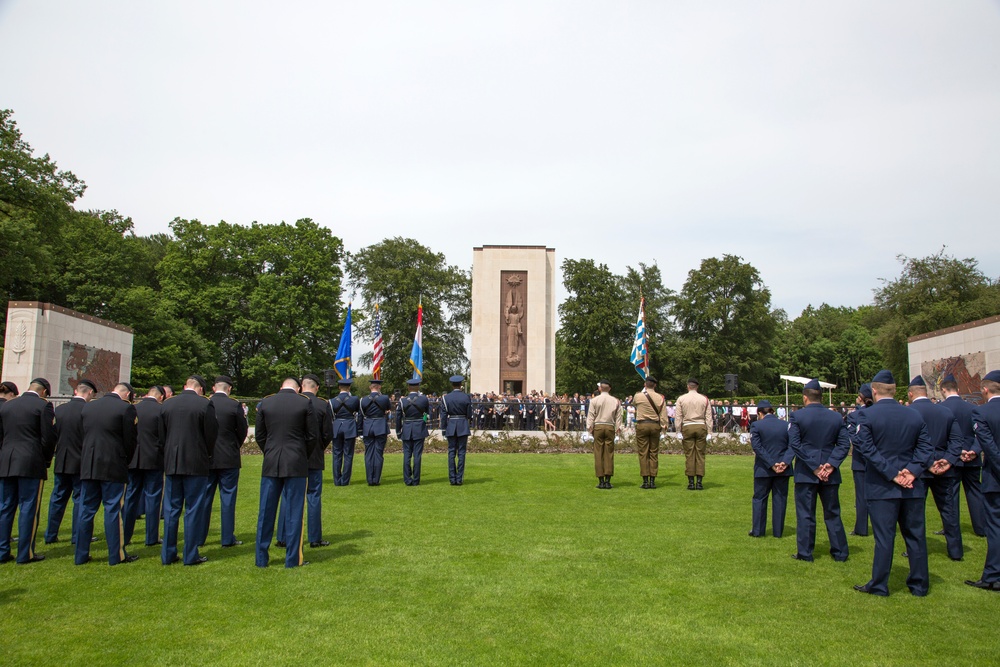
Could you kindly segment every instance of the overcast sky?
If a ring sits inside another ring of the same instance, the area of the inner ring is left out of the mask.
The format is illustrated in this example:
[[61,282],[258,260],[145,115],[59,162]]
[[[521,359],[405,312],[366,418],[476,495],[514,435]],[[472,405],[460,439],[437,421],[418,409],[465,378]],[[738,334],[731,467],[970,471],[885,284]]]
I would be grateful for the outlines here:
[[976,257],[988,276],[1000,277],[1000,3],[996,0],[924,0],[806,2],[686,1],[383,1],[345,2],[0,0],[0,107],[12,108],[27,141],[88,182],[80,208],[115,209],[134,218],[138,234],[164,232],[174,217],[247,224],[309,217],[331,228],[352,252],[390,236],[412,236],[467,269],[474,245],[526,244],[554,246],[558,258],[592,258],[620,271],[641,261],[660,265],[667,286],[677,290],[703,257],[737,253],[759,269],[776,305],[795,316],[808,304],[862,305],[881,279],[899,275],[896,255],[927,256],[944,245],[957,257]]

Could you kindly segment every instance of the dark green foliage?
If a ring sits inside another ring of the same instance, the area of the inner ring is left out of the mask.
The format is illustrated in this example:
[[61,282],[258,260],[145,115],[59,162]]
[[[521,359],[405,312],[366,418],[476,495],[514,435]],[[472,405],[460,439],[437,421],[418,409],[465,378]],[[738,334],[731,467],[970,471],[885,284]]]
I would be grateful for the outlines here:
[[687,371],[699,379],[704,391],[717,392],[723,389],[725,373],[738,374],[741,391],[755,393],[774,384],[777,373],[774,366],[773,347],[776,331],[776,314],[772,312],[770,290],[764,284],[756,268],[736,256],[725,255],[721,258],[704,259],[699,268],[691,271],[676,300],[674,311],[682,343],[680,358],[686,361]]
[[[446,378],[457,373],[465,374],[468,364],[463,338],[471,326],[471,279],[468,273],[456,266],[448,265],[444,254],[435,252],[413,239],[394,237],[367,247],[349,257],[346,263],[349,289],[358,294],[366,305],[357,318],[357,335],[373,341],[375,303],[380,305],[385,357],[382,373],[384,391],[405,390],[405,381],[413,375],[409,360],[415,331],[418,303],[423,299],[423,389],[426,393],[446,391],[451,387]],[[373,356],[369,353],[360,357],[360,364],[369,365]]]

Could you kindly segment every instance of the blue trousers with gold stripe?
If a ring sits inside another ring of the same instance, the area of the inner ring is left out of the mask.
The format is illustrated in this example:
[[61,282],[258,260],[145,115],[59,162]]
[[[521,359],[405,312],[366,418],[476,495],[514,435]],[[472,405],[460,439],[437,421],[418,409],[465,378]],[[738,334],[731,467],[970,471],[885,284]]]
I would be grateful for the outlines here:
[[29,563],[35,556],[34,548],[39,519],[43,480],[23,477],[0,478],[0,560],[7,560],[10,554],[10,546],[15,512],[20,512],[18,525],[19,531],[19,539],[16,559],[18,563]]
[[123,515],[125,483],[96,480],[82,480],[81,491],[81,505],[75,555],[75,564],[79,565],[90,561],[90,547],[94,529],[94,521],[98,510],[103,503],[104,509],[104,527],[108,550],[108,565],[116,565],[125,559]]
[[164,474],[162,470],[148,470],[134,469],[129,471],[129,480],[125,497],[124,532],[126,545],[133,540],[135,525],[140,514],[145,514],[145,546],[155,546],[160,540],[159,533],[164,485]]
[[303,561],[302,554],[303,522],[307,477],[295,477],[285,478],[262,476],[261,480],[260,503],[256,542],[256,566],[267,567],[269,563],[268,550],[274,534],[278,504],[280,499],[285,520],[284,527],[286,547],[285,566],[289,568],[301,565]]
[[78,525],[81,502],[80,494],[81,482],[79,475],[60,473],[55,473],[48,511],[48,525],[44,537],[46,543],[55,542],[58,538],[59,529],[70,499],[72,497],[73,505],[71,528],[71,543],[75,543],[75,536]]
[[[309,470],[307,481],[306,499],[307,515],[307,534],[305,539],[310,543],[322,541],[322,522],[321,518],[322,508],[322,494],[323,470]],[[284,503],[280,503],[278,514],[276,540],[287,543],[285,532],[285,522]]]

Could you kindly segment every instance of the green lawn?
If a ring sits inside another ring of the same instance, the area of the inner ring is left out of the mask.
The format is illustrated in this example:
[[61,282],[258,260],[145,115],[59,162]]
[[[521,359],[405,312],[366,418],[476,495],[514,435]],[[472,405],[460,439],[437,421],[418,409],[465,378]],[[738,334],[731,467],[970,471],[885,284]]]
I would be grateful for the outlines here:
[[[906,560],[897,556],[888,600],[857,594],[850,586],[868,581],[874,538],[850,537],[850,561],[833,563],[820,519],[816,563],[794,562],[794,505],[790,506],[784,539],[749,539],[752,458],[710,456],[705,492],[686,491],[680,456],[662,458],[659,490],[641,490],[636,456],[619,454],[612,491],[596,490],[590,455],[470,455],[464,487],[449,486],[444,455],[426,455],[421,487],[403,486],[400,455],[388,456],[383,486],[370,489],[364,482],[363,457],[356,456],[353,484],[334,488],[326,471],[323,527],[332,547],[305,550],[310,566],[286,571],[279,550],[272,549],[272,567],[256,569],[253,556],[261,459],[245,456],[236,534],[246,544],[232,549],[219,548],[218,503],[202,567],[160,566],[158,548],[135,548],[139,562],[108,568],[103,541],[95,544],[95,562],[75,568],[69,543],[38,547],[48,560],[27,566],[0,565],[0,664],[400,664],[996,664],[1000,659],[1000,637],[989,619],[1000,612],[1000,595],[967,587],[961,582],[980,575],[986,546],[965,523],[966,559],[958,564],[946,558],[943,536],[928,536],[932,585],[929,597],[914,599],[905,589]],[[840,490],[849,531],[853,520],[853,489],[848,481]],[[929,513],[929,531],[941,527],[934,510]]]

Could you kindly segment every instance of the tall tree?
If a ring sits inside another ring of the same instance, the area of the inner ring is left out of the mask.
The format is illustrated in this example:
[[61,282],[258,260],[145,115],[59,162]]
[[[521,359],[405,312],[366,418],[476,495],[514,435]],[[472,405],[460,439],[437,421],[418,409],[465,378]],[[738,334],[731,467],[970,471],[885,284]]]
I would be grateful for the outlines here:
[[567,259],[562,262],[563,284],[568,293],[566,300],[559,305],[560,327],[556,334],[556,392],[595,392],[595,382],[601,379],[608,379],[617,393],[639,379],[628,359],[634,335],[634,320],[638,306],[638,292],[633,299],[625,288],[623,279],[611,271],[606,264],[598,264],[590,259],[579,260]]
[[675,303],[675,314],[681,342],[680,354],[685,360],[690,373],[698,376],[704,390],[720,393],[724,387],[724,375],[729,372],[739,375],[741,393],[757,393],[762,389],[770,389],[774,383],[773,350],[777,314],[771,311],[771,294],[754,267],[737,256],[725,255],[721,258],[704,259],[699,268],[691,271]]
[[1000,313],[1000,284],[982,273],[978,267],[978,261],[973,258],[958,259],[945,253],[943,248],[935,254],[922,258],[912,258],[902,255],[897,258],[903,267],[900,275],[892,280],[883,280],[883,286],[874,292],[874,304],[868,324],[877,329],[876,341],[889,368],[902,377],[908,376],[907,338],[916,335],[994,315]]
[[[60,170],[48,154],[36,158],[32,147],[24,140],[10,109],[0,109],[0,299],[36,299],[57,300],[50,287],[55,273],[52,263],[56,256],[51,247],[52,240],[58,238],[75,213],[71,205],[86,189],[85,183],[69,171]],[[5,318],[0,318],[0,334],[5,326]]]
[[213,227],[194,220],[176,219],[170,224],[176,241],[169,245],[158,269],[165,298],[189,326],[213,346],[219,367],[233,377],[240,393],[259,394],[272,391],[282,377],[330,368],[334,358],[343,317],[340,299],[342,243],[328,230],[307,219],[287,223],[240,226],[221,222]]
[[780,370],[786,373],[818,378],[836,384],[844,391],[857,391],[859,385],[869,380],[880,367],[881,357],[871,335],[863,326],[863,316],[858,310],[846,307],[834,307],[824,303],[817,308],[810,305],[794,321],[782,323],[775,348],[775,352]]
[[[447,263],[444,254],[435,252],[413,239],[394,237],[367,247],[349,256],[346,263],[349,289],[359,294],[364,304],[356,328],[361,338],[374,339],[374,306],[379,303],[385,355],[382,374],[386,390],[402,389],[413,371],[408,362],[415,330],[418,302],[423,301],[423,375],[425,391],[443,391],[450,387],[446,378],[456,373],[464,373],[468,365],[464,342],[471,325],[471,280],[468,272]],[[372,353],[360,356],[359,363],[371,365]]]

